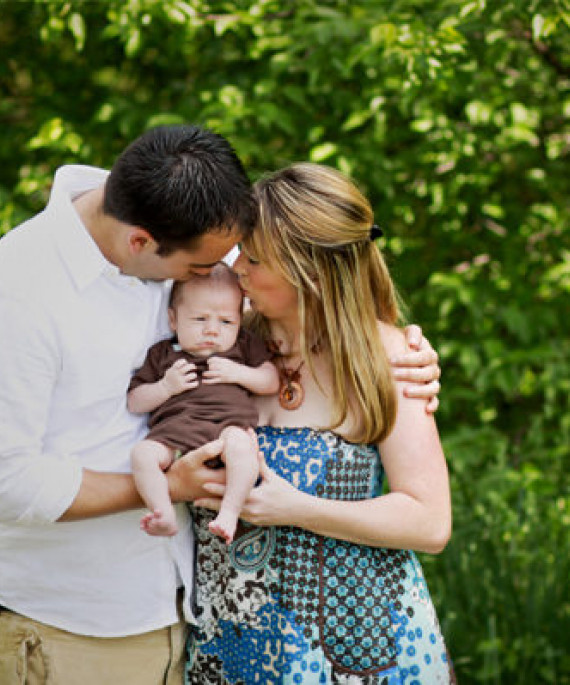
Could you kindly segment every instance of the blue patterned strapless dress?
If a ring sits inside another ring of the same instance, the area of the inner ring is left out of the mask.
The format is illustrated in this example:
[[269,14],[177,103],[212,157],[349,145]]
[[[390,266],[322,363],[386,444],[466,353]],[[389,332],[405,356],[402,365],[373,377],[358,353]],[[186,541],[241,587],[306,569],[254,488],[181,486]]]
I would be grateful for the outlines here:
[[[294,527],[255,527],[241,523],[235,540],[229,547],[207,529],[214,513],[198,509],[194,510],[197,545],[197,624],[191,627],[186,682],[193,685],[268,684],[429,685],[454,683],[453,672],[419,562],[412,552],[369,547],[328,538]],[[381,494],[383,471],[376,447],[351,444],[334,433],[306,428],[282,428],[262,427],[258,429],[259,444],[269,466],[299,489],[321,498],[358,501]]]

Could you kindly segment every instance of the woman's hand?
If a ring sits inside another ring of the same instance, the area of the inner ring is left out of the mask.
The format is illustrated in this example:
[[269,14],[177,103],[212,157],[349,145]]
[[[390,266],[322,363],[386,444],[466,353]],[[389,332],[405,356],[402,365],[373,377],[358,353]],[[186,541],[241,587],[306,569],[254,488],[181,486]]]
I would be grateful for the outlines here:
[[440,390],[440,384],[441,370],[438,364],[438,356],[428,340],[423,336],[421,328],[416,325],[410,325],[405,328],[406,341],[411,351],[392,357],[390,361],[393,367],[394,377],[398,380],[413,383],[405,387],[404,392],[406,397],[424,399],[428,400],[426,407],[426,413],[435,413],[439,405],[438,394]]
[[[296,525],[296,514],[301,512],[302,507],[310,506],[311,496],[298,490],[268,467],[261,453],[259,457],[261,483],[252,489],[249,496],[244,505],[240,514],[241,519],[258,526]],[[193,503],[197,506],[218,511],[225,489],[225,485],[211,482],[204,484],[203,489],[212,496],[198,499]]]

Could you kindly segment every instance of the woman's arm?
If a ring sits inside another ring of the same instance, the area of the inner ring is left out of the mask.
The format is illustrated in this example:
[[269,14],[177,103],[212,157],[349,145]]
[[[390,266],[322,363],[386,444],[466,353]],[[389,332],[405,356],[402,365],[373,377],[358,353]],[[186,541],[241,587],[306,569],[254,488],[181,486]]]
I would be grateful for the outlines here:
[[348,540],[356,543],[393,548],[406,548],[433,553],[441,552],[448,541],[451,531],[451,508],[447,469],[434,420],[415,402],[400,395],[401,405],[395,427],[390,435],[381,445],[382,460],[390,488],[389,494],[360,502],[341,502],[310,497],[291,505],[293,513],[289,523],[323,535]]
[[[410,399],[405,399],[414,409],[397,420],[397,425],[389,439],[382,444],[383,460],[391,490],[388,494],[372,499],[355,502],[324,499],[301,492],[274,472],[262,461],[260,466],[261,484],[253,489],[239,517],[256,525],[287,525],[300,527],[321,535],[372,546],[437,553],[445,547],[451,532],[451,509],[446,466],[433,421],[417,403]],[[218,510],[224,487],[213,483],[203,487],[215,497],[196,500],[195,505]],[[422,418],[426,422],[421,428],[417,425]]]
[[[401,384],[398,384],[399,407],[395,426],[389,437],[380,445],[382,459],[390,487],[388,494],[372,499],[355,502],[322,499],[299,491],[262,463],[261,468],[262,484],[253,490],[242,511],[241,517],[257,525],[294,525],[322,535],[366,545],[437,553],[445,547],[451,532],[451,508],[447,469],[434,419],[425,413],[423,404],[404,396]],[[384,326],[383,337],[389,355],[404,346],[402,333]],[[217,508],[217,499],[197,500],[196,505]],[[223,490],[218,486],[213,485],[206,488],[213,494],[219,495]]]
[[[426,414],[421,404],[405,396],[403,383],[397,383],[398,408],[395,426],[390,434],[379,447],[390,490],[388,494],[378,498],[357,503],[322,500],[308,504],[307,511],[301,510],[297,524],[321,534],[376,546],[406,548],[435,553],[439,552],[445,547],[451,532],[451,504],[447,468],[434,418]],[[402,335],[397,329],[382,325],[381,332],[383,341],[389,355],[396,354],[406,346]]]

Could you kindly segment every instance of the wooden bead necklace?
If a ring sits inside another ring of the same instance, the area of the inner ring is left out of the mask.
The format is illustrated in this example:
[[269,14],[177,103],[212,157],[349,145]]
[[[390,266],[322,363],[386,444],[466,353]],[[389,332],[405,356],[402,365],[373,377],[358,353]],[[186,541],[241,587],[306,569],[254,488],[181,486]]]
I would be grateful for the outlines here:
[[[268,344],[269,349],[274,353],[280,381],[279,393],[278,397],[280,406],[285,410],[292,411],[298,408],[303,403],[305,396],[304,388],[301,383],[301,370],[305,362],[303,358],[296,368],[290,369],[285,366],[284,357],[280,350],[281,341],[270,340]],[[317,342],[311,349],[312,354],[316,354],[319,350],[320,346]]]
[[305,393],[301,383],[301,369],[304,363],[303,359],[295,369],[289,369],[285,367],[282,356],[277,357],[280,382],[279,395],[279,403],[282,408],[292,411],[298,408],[304,400]]

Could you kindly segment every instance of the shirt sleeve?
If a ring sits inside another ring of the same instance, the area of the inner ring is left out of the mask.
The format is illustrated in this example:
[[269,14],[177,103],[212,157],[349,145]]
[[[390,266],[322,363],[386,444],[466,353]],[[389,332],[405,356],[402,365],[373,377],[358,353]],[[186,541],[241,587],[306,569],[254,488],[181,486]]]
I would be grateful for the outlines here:
[[81,486],[82,469],[78,458],[72,455],[46,453],[44,445],[49,420],[52,396],[61,365],[56,333],[45,311],[11,297],[0,295],[0,320],[2,328],[2,339],[0,349],[0,521],[45,524],[56,521],[72,503]]

